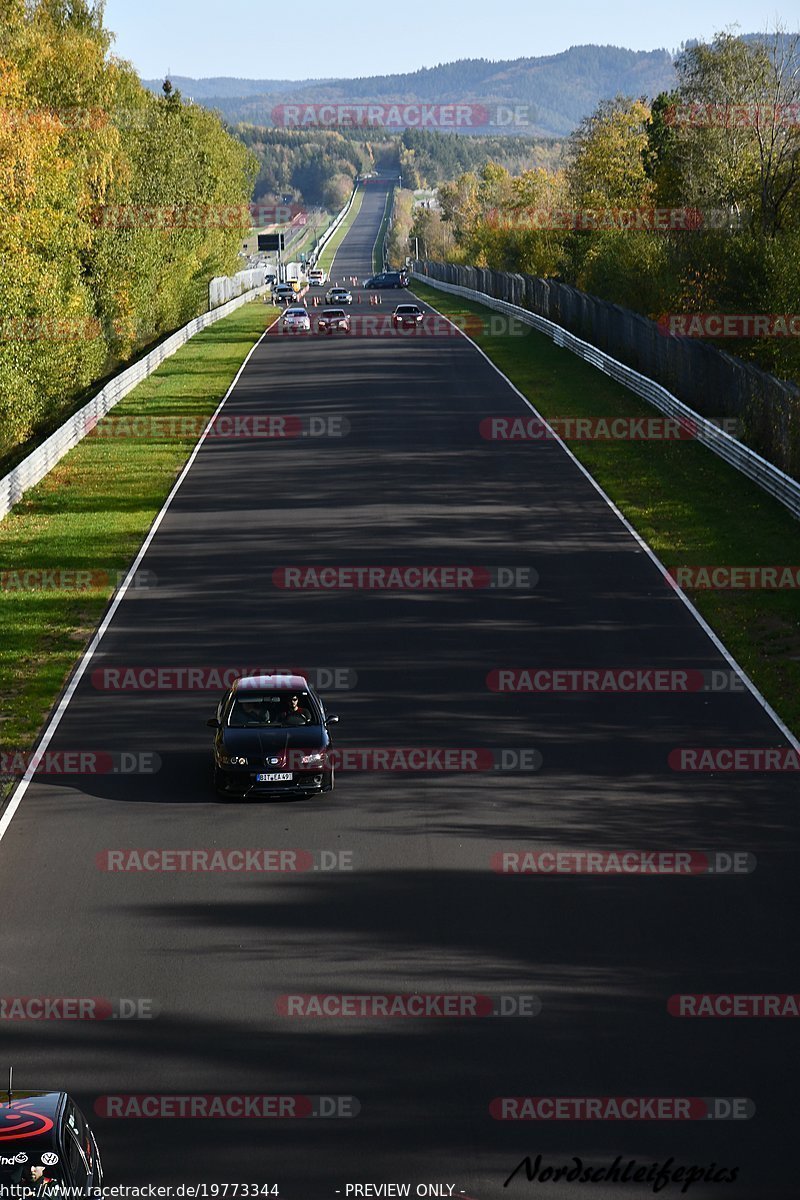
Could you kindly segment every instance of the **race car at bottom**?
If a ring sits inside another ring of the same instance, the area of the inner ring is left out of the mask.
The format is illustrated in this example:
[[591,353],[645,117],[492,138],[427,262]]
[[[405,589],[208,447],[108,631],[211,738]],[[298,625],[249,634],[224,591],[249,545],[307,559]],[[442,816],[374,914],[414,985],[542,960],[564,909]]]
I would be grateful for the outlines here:
[[0,1100],[0,1194],[10,1194],[2,1190],[9,1185],[17,1185],[34,1190],[38,1196],[75,1196],[100,1186],[104,1179],[99,1151],[93,1132],[73,1099],[65,1092],[13,1092],[9,1091],[5,1100]]

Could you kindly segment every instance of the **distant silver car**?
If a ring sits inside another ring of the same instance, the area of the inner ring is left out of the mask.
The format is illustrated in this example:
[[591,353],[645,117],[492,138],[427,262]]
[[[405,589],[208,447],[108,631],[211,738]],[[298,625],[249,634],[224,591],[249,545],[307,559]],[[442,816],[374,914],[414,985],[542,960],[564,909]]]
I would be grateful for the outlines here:
[[352,303],[352,293],[347,289],[338,287],[334,287],[329,290],[326,295],[326,303],[338,305]]
[[309,315],[307,311],[304,307],[294,306],[286,309],[282,319],[282,333],[295,332],[311,332],[311,324]]
[[345,333],[349,335],[351,331],[350,315],[341,308],[325,308],[320,315],[317,328],[319,333],[325,333],[329,335],[336,331]]

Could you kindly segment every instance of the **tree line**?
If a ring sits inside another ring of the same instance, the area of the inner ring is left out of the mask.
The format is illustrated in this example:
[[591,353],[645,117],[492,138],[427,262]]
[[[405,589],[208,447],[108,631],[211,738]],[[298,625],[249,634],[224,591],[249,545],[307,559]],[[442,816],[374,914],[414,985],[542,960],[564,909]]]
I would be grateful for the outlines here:
[[[800,321],[792,327],[784,318],[800,313],[800,58],[797,38],[782,34],[744,39],[724,32],[708,43],[687,45],[676,61],[677,87],[654,99],[618,96],[600,103],[569,138],[564,169],[554,171],[532,166],[513,174],[498,161],[486,161],[479,170],[465,171],[439,188],[440,210],[415,209],[395,253],[411,253],[418,238],[421,256],[555,278],[655,319],[715,314],[775,316],[767,336],[719,340],[718,345],[788,378],[800,379]],[[747,332],[760,328],[751,321],[730,326]],[[675,331],[693,327],[674,319]]]
[[206,310],[209,278],[237,270],[237,252],[250,225],[248,210],[257,164],[241,140],[231,137],[214,113],[184,102],[167,84],[159,97],[144,89],[131,65],[111,54],[112,35],[104,26],[102,4],[83,0],[0,0],[0,232],[0,456],[56,425],[87,389],[164,334]]

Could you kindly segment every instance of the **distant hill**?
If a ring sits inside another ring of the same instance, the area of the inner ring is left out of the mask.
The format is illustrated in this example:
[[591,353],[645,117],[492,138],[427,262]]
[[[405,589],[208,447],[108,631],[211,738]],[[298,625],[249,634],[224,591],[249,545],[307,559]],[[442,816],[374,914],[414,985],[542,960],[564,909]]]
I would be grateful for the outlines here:
[[[502,127],[495,131],[558,138],[569,134],[600,100],[617,94],[654,96],[676,84],[672,56],[667,50],[633,51],[611,46],[575,46],[557,55],[501,61],[467,59],[409,73],[349,79],[263,80],[225,78],[201,79],[173,76],[171,81],[187,97],[204,106],[217,109],[231,123],[274,125],[273,108],[281,103],[416,102],[445,104],[469,102],[484,105],[527,105],[528,127]],[[144,80],[145,86],[158,93],[162,80]]]
[[[279,124],[272,111],[280,104],[333,102],[342,103],[388,102],[440,104],[469,103],[483,105],[527,106],[527,125],[484,128],[481,132],[564,138],[596,107],[599,101],[619,95],[650,97],[676,86],[673,54],[664,49],[637,52],[614,46],[578,45],[556,55],[509,60],[465,59],[407,73],[345,79],[268,80],[172,77],[173,84],[198,104],[219,110],[229,122],[267,126]],[[158,93],[162,80],[143,80],[145,86]],[[788,47],[796,35],[783,33],[779,39]],[[743,41],[760,40],[764,34],[743,34]]]

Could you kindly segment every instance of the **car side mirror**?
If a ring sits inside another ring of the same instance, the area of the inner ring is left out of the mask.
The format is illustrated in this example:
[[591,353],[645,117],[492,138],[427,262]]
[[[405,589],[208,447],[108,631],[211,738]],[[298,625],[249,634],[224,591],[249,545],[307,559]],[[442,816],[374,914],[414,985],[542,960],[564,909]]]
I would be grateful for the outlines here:
[[221,727],[220,722],[218,718],[214,717],[207,720],[206,723],[207,727],[213,728],[217,729]]
[[326,721],[326,725],[335,724],[339,723],[340,719],[338,715],[329,715]]

